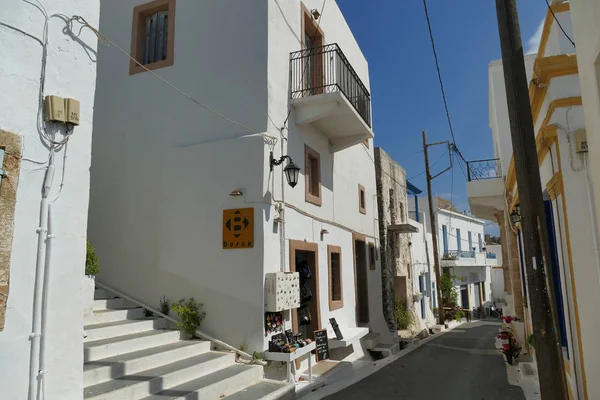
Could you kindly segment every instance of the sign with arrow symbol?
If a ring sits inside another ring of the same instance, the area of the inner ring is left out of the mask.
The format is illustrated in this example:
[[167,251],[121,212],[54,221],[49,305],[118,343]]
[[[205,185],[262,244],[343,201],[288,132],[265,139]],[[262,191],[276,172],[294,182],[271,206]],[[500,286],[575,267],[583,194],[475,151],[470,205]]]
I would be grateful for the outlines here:
[[253,220],[254,208],[245,208],[243,209],[235,209],[223,210],[223,249],[229,249],[252,248],[254,244],[253,239]]

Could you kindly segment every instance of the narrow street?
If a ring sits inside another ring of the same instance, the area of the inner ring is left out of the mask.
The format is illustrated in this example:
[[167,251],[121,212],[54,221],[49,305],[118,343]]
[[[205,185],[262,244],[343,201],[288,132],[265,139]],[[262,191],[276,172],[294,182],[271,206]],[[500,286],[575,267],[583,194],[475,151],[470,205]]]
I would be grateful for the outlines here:
[[526,399],[521,387],[513,386],[508,383],[506,367],[502,356],[494,347],[494,340],[499,324],[495,322],[482,322],[466,323],[436,338],[384,368],[364,379],[326,398],[330,400],[367,399],[429,399],[440,398],[449,399],[497,400]]

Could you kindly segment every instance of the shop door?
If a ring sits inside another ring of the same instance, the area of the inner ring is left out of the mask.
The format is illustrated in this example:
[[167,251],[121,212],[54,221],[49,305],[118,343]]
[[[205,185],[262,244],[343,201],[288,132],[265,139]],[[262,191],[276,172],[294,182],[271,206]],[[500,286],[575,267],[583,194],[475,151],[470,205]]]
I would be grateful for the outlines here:
[[368,287],[366,241],[357,239],[354,244],[356,279],[357,303],[357,319],[359,324],[367,324],[369,320]]
[[462,285],[461,288],[461,300],[462,308],[465,309],[470,309],[469,301],[468,286],[469,285]]

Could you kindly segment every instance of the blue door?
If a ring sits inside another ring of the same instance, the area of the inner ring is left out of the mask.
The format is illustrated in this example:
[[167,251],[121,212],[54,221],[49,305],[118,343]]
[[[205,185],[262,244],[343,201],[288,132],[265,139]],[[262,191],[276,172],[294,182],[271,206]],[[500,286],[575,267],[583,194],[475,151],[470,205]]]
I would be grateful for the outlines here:
[[559,323],[560,335],[560,344],[567,349],[567,355],[568,353],[568,347],[566,331],[565,315],[563,303],[562,288],[560,277],[559,266],[556,242],[555,230],[553,213],[551,200],[544,201],[546,220],[548,232],[549,245],[550,249],[552,277],[554,284],[554,294]]
[[420,274],[419,279],[419,290],[421,294],[420,304],[421,312],[421,318],[425,320],[425,313],[424,292],[424,276]]
[[442,228],[442,232],[443,248],[443,252],[444,254],[448,253],[448,238],[447,229],[446,225],[443,225]]

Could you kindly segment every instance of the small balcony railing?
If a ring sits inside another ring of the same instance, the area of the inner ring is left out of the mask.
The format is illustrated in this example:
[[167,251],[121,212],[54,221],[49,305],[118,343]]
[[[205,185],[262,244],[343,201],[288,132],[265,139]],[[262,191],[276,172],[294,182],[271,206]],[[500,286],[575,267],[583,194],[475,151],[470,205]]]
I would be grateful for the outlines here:
[[488,252],[486,254],[486,258],[489,259],[497,259],[497,257],[496,253]]
[[471,161],[467,162],[468,181],[482,180],[500,178],[502,177],[502,171],[500,161],[499,159],[488,159],[486,160],[479,160]]
[[342,92],[367,125],[371,128],[371,103],[370,94],[338,45],[334,43],[323,46],[293,52],[290,56],[291,84],[291,98],[295,99],[335,92]]
[[453,252],[448,252],[443,254],[442,256],[442,260],[456,260],[462,258],[475,258],[475,252],[473,251],[451,251]]

